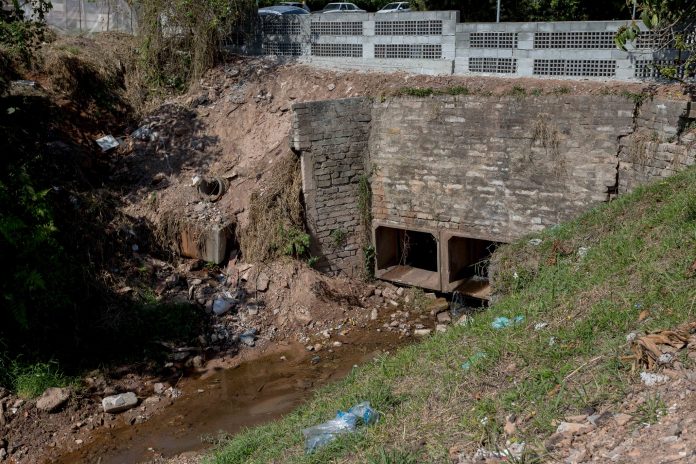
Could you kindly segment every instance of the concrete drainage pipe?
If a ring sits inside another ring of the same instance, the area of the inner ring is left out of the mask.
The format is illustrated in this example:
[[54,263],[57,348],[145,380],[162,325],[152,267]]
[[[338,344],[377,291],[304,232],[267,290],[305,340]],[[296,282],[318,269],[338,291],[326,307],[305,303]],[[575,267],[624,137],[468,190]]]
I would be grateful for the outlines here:
[[201,179],[197,186],[199,194],[202,199],[212,202],[218,201],[226,191],[226,183],[224,179],[216,177],[208,179],[206,178]]

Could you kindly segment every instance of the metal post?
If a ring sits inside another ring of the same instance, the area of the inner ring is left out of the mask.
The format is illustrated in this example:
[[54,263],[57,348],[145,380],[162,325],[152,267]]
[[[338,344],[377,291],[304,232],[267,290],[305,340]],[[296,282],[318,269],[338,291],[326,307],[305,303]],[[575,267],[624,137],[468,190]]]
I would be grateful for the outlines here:
[[496,24],[500,22],[500,16],[501,0],[497,0],[496,20]]
[[633,0],[632,21],[633,20],[635,20],[636,10],[636,6],[637,0]]

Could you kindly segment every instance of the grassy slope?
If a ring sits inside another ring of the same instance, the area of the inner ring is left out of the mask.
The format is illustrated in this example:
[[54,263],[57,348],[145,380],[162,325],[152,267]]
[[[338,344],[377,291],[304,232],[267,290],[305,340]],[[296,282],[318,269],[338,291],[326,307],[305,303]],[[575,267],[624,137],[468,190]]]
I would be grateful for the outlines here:
[[[237,435],[208,458],[210,463],[447,462],[450,449],[473,451],[482,443],[490,447],[505,445],[501,429],[507,415],[515,414],[521,422],[512,440],[521,440],[544,458],[543,438],[553,431],[552,420],[577,412],[588,406],[606,405],[621,398],[638,374],[619,358],[627,352],[626,333],[669,327],[693,318],[696,310],[696,277],[689,269],[696,258],[696,167],[596,209],[575,221],[538,235],[543,244],[534,247],[526,239],[500,249],[494,260],[498,270],[496,284],[505,294],[489,311],[477,315],[470,326],[458,326],[354,371],[346,380],[321,390],[312,401],[283,419]],[[312,456],[303,455],[301,429],[333,417],[335,411],[367,399],[384,414],[379,424],[341,439]],[[525,315],[525,322],[517,327],[494,331],[490,325],[495,316]],[[486,356],[466,372],[461,363],[476,352],[486,352]],[[577,256],[580,247],[591,247],[585,258]],[[536,322],[548,322],[546,329],[534,330]],[[639,314],[647,308],[650,315],[639,323]]]

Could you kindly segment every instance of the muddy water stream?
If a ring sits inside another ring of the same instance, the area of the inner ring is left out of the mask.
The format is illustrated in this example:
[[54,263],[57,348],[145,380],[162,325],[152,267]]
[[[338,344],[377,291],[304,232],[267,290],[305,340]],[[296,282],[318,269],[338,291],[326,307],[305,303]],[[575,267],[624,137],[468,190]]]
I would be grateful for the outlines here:
[[405,342],[392,333],[377,333],[373,330],[351,334],[350,339],[331,353],[327,349],[318,353],[319,362],[312,363],[313,353],[308,353],[303,346],[294,343],[276,347],[250,361],[242,363],[235,368],[221,369],[210,375],[184,382],[182,388],[184,395],[142,424],[130,425],[119,421],[114,428],[95,431],[94,439],[78,450],[49,461],[62,464],[84,463],[119,464],[147,461],[158,456],[171,457],[184,452],[204,450],[208,445],[201,437],[217,435],[219,431],[232,435],[245,427],[261,424],[288,413],[309,397],[317,387],[344,377],[356,365],[370,360],[378,354],[392,349]]

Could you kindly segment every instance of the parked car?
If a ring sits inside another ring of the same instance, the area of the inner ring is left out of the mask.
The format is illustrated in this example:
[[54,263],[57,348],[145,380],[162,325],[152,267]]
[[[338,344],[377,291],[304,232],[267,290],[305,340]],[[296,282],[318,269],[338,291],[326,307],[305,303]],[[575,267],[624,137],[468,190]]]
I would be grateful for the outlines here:
[[410,4],[409,2],[394,2],[386,5],[375,13],[388,13],[403,12],[407,12],[411,11]]
[[339,3],[330,3],[325,6],[319,13],[356,13],[363,13],[367,11],[361,9],[354,4],[350,3],[341,2]]
[[266,7],[258,9],[258,14],[262,17],[270,16],[293,15],[306,15],[310,13],[302,8],[292,6],[282,5],[277,5],[275,6]]
[[289,6],[291,6],[304,9],[308,12],[310,12],[310,10],[306,3],[302,2],[282,2],[278,5]]

